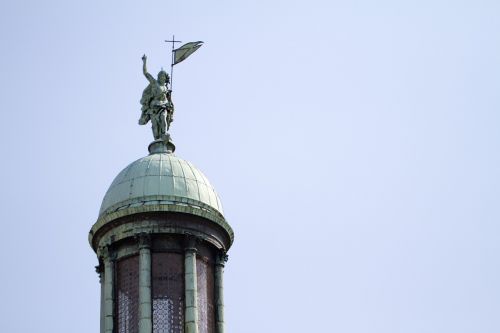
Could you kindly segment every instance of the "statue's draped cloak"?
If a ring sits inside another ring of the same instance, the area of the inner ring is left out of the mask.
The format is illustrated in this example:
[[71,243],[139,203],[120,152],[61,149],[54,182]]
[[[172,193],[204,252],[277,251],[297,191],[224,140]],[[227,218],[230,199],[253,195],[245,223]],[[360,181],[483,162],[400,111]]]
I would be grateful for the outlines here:
[[143,125],[147,124],[150,119],[151,112],[150,111],[150,104],[151,102],[154,98],[153,89],[153,85],[149,84],[144,90],[142,94],[142,96],[140,102],[142,106],[141,109],[141,116],[139,120],[139,125]]

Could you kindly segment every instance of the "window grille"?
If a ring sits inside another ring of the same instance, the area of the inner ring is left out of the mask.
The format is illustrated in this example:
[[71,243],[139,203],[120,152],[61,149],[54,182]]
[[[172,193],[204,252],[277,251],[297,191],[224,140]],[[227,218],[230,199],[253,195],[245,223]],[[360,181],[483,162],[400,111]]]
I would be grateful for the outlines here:
[[214,333],[215,331],[214,286],[214,265],[204,258],[198,257],[197,260],[197,272],[198,294],[198,307],[199,333]]
[[153,318],[153,333],[184,333],[184,255],[176,253],[152,253],[152,296]]
[[117,279],[116,288],[116,332],[121,333],[138,333],[138,307],[139,275],[139,261],[138,256],[134,256],[118,261],[116,275]]

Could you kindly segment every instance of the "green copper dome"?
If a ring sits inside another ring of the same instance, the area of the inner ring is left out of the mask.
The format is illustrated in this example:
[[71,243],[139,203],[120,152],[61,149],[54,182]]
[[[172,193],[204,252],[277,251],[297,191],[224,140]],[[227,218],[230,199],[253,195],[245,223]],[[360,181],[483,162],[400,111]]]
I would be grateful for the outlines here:
[[174,206],[188,206],[211,212],[222,217],[223,211],[220,200],[215,190],[201,171],[190,163],[170,153],[153,153],[134,162],[121,171],[113,181],[102,202],[99,214],[99,218],[127,208],[138,208],[142,206],[160,205],[165,207]]

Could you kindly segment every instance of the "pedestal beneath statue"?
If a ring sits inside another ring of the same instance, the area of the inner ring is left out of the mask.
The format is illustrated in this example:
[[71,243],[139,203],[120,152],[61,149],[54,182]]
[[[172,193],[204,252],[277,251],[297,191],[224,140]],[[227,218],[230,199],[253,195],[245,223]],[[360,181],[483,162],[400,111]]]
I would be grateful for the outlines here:
[[148,149],[149,153],[152,154],[161,153],[165,153],[170,154],[175,152],[175,146],[171,139],[170,135],[167,133],[164,138],[156,140],[155,140],[149,144]]

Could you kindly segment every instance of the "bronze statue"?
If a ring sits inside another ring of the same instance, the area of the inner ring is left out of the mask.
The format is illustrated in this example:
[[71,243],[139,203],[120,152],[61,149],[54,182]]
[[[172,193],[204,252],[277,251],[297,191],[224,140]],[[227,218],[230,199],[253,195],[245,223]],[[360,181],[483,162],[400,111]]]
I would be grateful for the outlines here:
[[140,102],[142,106],[141,111],[141,116],[139,120],[139,125],[146,125],[151,119],[153,134],[155,140],[162,139],[167,139],[168,135],[167,133],[173,120],[174,106],[172,102],[171,95],[172,91],[168,89],[168,85],[170,82],[170,77],[163,69],[159,72],[156,80],[147,70],[146,63],[147,59],[146,55],[143,55],[143,73],[149,82],[149,84],[144,90]]

